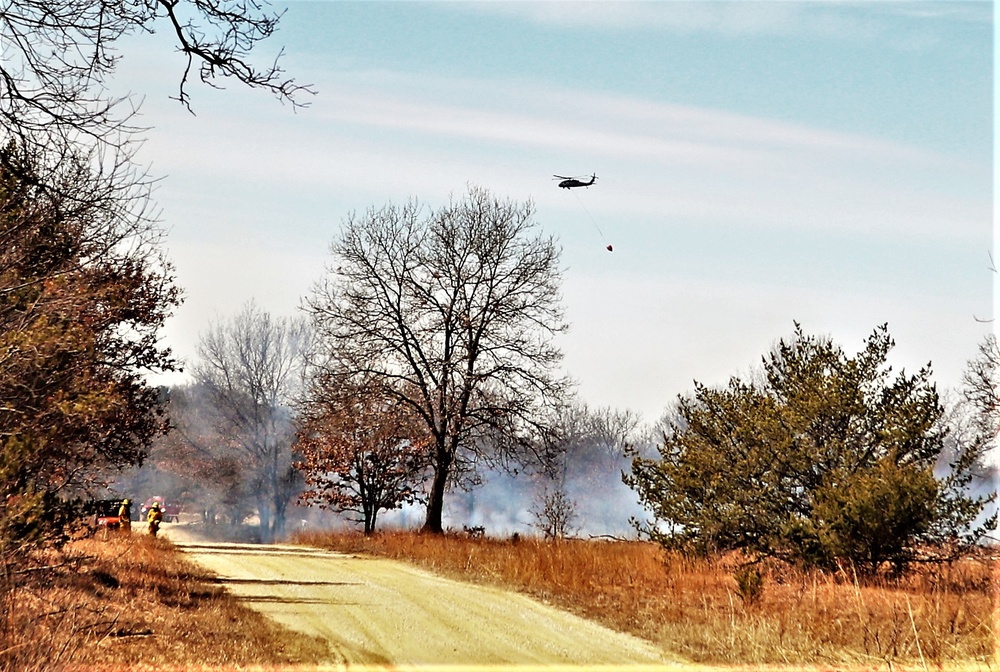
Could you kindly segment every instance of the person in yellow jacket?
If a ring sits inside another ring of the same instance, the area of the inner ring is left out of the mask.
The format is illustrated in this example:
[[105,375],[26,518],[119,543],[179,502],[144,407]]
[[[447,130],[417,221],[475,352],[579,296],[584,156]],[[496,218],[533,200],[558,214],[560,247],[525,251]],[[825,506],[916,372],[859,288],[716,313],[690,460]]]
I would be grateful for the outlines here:
[[125,532],[130,532],[131,526],[131,503],[130,499],[126,498],[122,500],[118,513],[120,529]]
[[148,512],[147,519],[149,530],[149,534],[156,538],[156,536],[163,518],[163,515],[160,506],[158,502],[154,502]]

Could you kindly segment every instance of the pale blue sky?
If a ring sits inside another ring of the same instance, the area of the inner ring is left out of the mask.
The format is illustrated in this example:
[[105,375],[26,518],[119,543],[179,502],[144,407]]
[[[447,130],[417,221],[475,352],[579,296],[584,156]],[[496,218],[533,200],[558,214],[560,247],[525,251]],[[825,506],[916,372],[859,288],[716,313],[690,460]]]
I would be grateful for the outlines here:
[[[141,155],[164,180],[157,194],[186,302],[167,328],[166,340],[187,358],[210,318],[231,313],[251,297],[274,313],[292,314],[328,262],[327,247],[347,213],[415,197],[433,207],[475,182],[510,198],[535,200],[539,220],[563,245],[565,308],[573,329],[562,341],[567,367],[588,403],[635,409],[651,421],[696,379],[713,385],[745,371],[799,320],[807,332],[827,334],[854,352],[875,326],[886,321],[898,344],[893,362],[911,370],[931,360],[942,386],[954,384],[988,326],[974,321],[995,311],[988,254],[993,245],[993,7],[986,2],[724,3],[694,1],[631,3],[293,2],[273,46],[285,45],[287,70],[320,92],[298,113],[259,92],[192,87],[196,118],[169,100],[182,67],[163,36],[128,49],[115,86],[145,94],[144,121],[154,127]],[[569,192],[557,189],[551,175],[594,173],[600,177],[594,188]]]

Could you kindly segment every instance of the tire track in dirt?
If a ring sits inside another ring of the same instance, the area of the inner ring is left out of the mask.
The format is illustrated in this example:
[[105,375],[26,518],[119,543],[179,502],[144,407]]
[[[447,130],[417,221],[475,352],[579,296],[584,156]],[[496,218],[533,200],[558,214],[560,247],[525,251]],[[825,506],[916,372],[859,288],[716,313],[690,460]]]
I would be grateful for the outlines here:
[[212,572],[237,597],[285,626],[326,640],[338,663],[369,665],[655,665],[672,662],[659,649],[644,640],[612,630],[512,592],[447,579],[397,561],[287,545],[259,545],[197,541],[181,528],[172,527],[167,536],[196,562]]

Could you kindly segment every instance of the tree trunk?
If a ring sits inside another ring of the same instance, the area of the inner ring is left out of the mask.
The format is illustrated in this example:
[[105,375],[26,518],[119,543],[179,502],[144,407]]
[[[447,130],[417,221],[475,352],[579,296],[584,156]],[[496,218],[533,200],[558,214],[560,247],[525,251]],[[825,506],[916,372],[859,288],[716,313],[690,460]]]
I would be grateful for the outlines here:
[[273,498],[273,504],[274,510],[272,514],[271,527],[271,540],[280,539],[284,536],[286,520],[287,506],[287,500],[282,492],[276,492]]
[[450,454],[439,448],[437,462],[435,466],[431,489],[428,500],[426,521],[421,531],[438,534],[443,533],[443,508],[444,496],[451,460]]
[[286,525],[286,517],[284,511],[275,511],[274,515],[273,515],[271,528],[272,528],[271,536],[272,540],[282,539],[284,536]]
[[271,517],[269,507],[269,503],[263,499],[259,499],[258,504],[259,532],[262,543],[269,543],[272,541],[271,532]]
[[443,502],[445,475],[442,471],[436,470],[433,478],[431,490],[428,501],[426,519],[422,531],[437,534],[443,533]]

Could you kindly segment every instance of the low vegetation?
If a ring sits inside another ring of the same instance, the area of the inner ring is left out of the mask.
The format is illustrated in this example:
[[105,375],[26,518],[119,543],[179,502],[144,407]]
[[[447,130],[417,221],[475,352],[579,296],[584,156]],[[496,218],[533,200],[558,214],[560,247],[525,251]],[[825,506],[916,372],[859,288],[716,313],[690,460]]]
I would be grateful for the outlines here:
[[241,670],[248,666],[322,662],[328,653],[325,643],[284,629],[241,604],[201,570],[188,561],[167,541],[153,539],[145,535],[101,532],[95,537],[73,541],[60,553],[51,552],[49,564],[26,576],[8,578],[1,592],[4,600],[0,622],[0,669],[21,671],[62,669],[129,670],[187,669],[208,666]]
[[468,535],[431,535],[408,533],[384,533],[375,535],[317,533],[299,535],[298,542],[349,552],[361,552],[409,561],[449,576],[518,590],[622,631],[635,634],[697,662],[715,664],[764,664],[872,666],[905,665],[936,667],[959,664],[990,666],[994,660],[993,615],[994,577],[990,557],[970,557],[950,563],[914,566],[901,578],[859,577],[847,567],[833,573],[798,570],[776,561],[747,569],[734,557],[690,558],[647,542],[473,538]]

